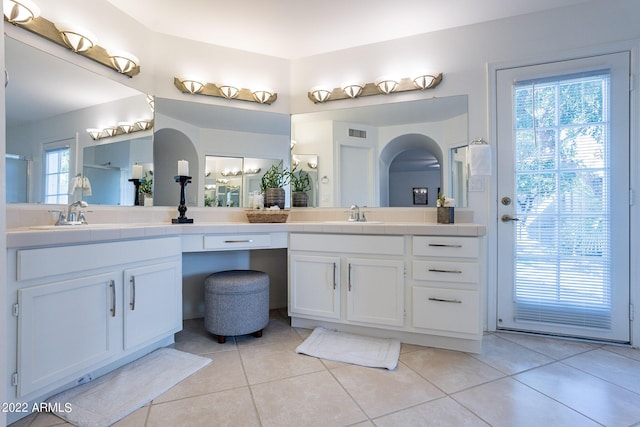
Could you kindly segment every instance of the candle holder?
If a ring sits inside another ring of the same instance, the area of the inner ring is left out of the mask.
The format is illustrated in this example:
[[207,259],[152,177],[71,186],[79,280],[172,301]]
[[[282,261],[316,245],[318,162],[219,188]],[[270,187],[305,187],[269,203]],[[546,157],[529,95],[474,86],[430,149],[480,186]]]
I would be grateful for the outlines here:
[[139,194],[139,188],[141,183],[140,179],[133,178],[128,180],[128,181],[133,183],[135,187],[134,199],[134,203],[135,207],[140,205]]
[[191,183],[191,176],[178,175],[174,177],[176,182],[180,184],[180,203],[178,207],[179,217],[172,219],[172,224],[177,224],[194,223],[193,219],[190,219],[185,216],[187,209],[185,199],[185,188],[188,183]]

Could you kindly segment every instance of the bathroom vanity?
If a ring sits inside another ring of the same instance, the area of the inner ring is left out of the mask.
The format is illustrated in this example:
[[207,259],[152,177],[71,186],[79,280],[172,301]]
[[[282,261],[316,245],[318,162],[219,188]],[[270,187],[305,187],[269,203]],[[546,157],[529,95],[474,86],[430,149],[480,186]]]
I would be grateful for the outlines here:
[[89,381],[159,347],[171,344],[175,333],[183,328],[183,288],[188,281],[182,268],[188,254],[222,257],[266,249],[283,249],[278,263],[288,263],[288,306],[292,326],[310,328],[321,326],[373,336],[395,337],[404,342],[479,353],[482,336],[481,306],[483,282],[481,246],[486,227],[469,223],[442,225],[431,223],[347,223],[343,221],[296,220],[281,224],[250,224],[235,222],[206,223],[199,221],[192,225],[148,224],[97,224],[73,227],[35,226],[12,229],[7,234],[9,328],[7,376],[11,379],[7,394],[16,402],[36,402],[64,389]]

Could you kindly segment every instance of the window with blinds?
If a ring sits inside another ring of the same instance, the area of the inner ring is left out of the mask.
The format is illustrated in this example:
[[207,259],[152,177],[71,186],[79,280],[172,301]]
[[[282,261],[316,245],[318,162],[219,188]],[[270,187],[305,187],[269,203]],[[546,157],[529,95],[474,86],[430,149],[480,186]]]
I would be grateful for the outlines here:
[[515,246],[515,316],[518,321],[539,322],[602,329],[611,329],[610,218],[610,149],[609,91],[610,79],[608,69],[593,72],[516,82],[513,89],[514,103],[515,178],[515,204],[517,218]]

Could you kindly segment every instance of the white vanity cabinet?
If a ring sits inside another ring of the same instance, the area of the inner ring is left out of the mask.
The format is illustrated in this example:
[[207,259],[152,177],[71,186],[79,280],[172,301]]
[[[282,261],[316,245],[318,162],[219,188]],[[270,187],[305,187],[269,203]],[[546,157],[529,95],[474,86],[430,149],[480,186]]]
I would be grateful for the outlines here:
[[13,305],[10,321],[8,375],[12,380],[10,395],[21,401],[40,398],[62,386],[82,382],[100,370],[138,352],[144,353],[173,341],[173,334],[182,329],[181,275],[181,246],[179,236],[51,247],[8,249],[8,280],[9,300]]
[[358,325],[399,326],[404,325],[404,288],[404,236],[383,236],[336,234],[291,233],[289,243],[289,312],[292,317],[322,320]]
[[433,236],[412,236],[412,324],[415,328],[424,330],[435,335],[466,338],[481,338],[481,289],[480,284],[479,239],[475,237]]

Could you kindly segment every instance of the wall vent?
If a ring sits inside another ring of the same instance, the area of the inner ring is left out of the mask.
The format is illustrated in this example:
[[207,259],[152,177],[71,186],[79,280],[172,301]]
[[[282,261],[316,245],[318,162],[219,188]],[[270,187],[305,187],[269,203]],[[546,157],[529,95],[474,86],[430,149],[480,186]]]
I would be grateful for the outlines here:
[[361,138],[365,138],[366,140],[366,134],[367,134],[366,130],[361,130],[349,128],[349,136],[352,137]]

